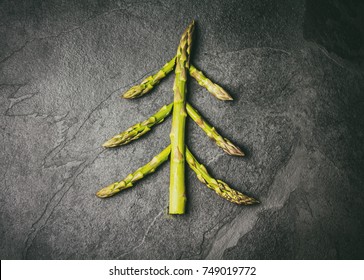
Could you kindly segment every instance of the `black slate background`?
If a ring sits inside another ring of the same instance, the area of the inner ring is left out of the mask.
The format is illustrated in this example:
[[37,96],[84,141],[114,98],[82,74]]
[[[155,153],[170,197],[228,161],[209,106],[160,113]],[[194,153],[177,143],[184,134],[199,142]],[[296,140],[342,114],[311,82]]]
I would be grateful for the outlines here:
[[[363,68],[364,4],[360,1],[282,1],[255,0],[237,1],[0,1],[0,146],[0,255],[2,259],[317,259],[364,259],[363,181],[364,135],[364,83]],[[167,216],[169,173],[168,163],[130,190],[106,200],[97,199],[94,194],[99,188],[122,178],[145,163],[169,143],[170,119],[136,142],[115,150],[103,150],[100,145],[112,135],[147,117],[172,99],[172,74],[149,95],[133,101],[119,99],[120,93],[155,71],[174,55],[181,34],[192,18],[197,21],[192,62],[230,92],[235,100],[227,103],[216,100],[193,80],[189,85],[189,101],[226,136],[241,146],[248,155],[244,158],[229,157],[213,144],[195,124],[188,122],[187,143],[199,159],[208,166],[213,175],[226,181],[235,188],[259,198],[263,203],[254,207],[240,207],[224,201],[200,183],[192,172],[188,171],[188,210],[186,216]]]

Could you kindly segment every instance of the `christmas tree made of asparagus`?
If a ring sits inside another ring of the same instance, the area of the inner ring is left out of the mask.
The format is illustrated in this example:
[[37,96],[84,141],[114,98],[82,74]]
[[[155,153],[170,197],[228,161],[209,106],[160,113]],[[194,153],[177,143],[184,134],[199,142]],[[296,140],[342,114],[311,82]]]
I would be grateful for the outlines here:
[[129,175],[121,181],[112,184],[98,191],[97,196],[101,198],[110,197],[123,190],[133,186],[136,181],[153,172],[170,157],[170,175],[169,214],[184,214],[186,202],[185,177],[185,160],[196,174],[198,179],[223,198],[236,204],[251,205],[259,202],[255,199],[230,188],[226,183],[211,176],[203,165],[199,163],[185,144],[185,125],[187,115],[221,148],[229,155],[244,156],[243,152],[229,140],[223,137],[210,125],[202,117],[186,100],[186,85],[188,74],[194,78],[213,95],[220,100],[232,100],[231,96],[221,87],[210,80],[200,71],[190,64],[191,45],[194,26],[194,20],[182,35],[176,56],[167,63],[154,75],[148,77],[138,85],[134,86],[124,93],[122,97],[130,99],[140,97],[152,90],[165,76],[175,68],[174,93],[174,100],[171,104],[163,106],[160,110],[148,119],[131,127],[107,141],[103,146],[108,148],[126,144],[150,131],[153,126],[160,123],[173,111],[170,137],[171,143],[161,153],[157,155],[148,163]]

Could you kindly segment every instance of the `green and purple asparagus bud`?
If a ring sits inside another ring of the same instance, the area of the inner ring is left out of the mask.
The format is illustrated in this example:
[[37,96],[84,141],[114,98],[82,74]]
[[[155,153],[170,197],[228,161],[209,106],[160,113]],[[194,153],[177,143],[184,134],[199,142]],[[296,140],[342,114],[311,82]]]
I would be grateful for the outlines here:
[[203,183],[209,188],[213,190],[221,197],[229,201],[237,204],[246,205],[256,204],[260,202],[259,201],[242,193],[231,188],[224,182],[220,180],[214,178],[209,174],[204,165],[200,164],[189,150],[186,146],[186,158],[187,162],[191,168],[196,174],[198,179]]
[[164,106],[152,116],[146,120],[142,122],[136,124],[129,128],[125,131],[121,133],[116,135],[102,145],[102,146],[107,148],[114,147],[127,144],[133,140],[137,139],[148,132],[153,126],[162,122],[171,112],[173,107],[173,103]]
[[162,152],[157,155],[148,163],[134,172],[130,174],[123,180],[119,182],[114,183],[98,191],[96,195],[101,198],[106,198],[112,196],[125,189],[132,187],[135,182],[143,178],[147,175],[154,172],[160,165],[168,159],[170,152],[170,144],[169,146],[162,151]]
[[239,148],[226,138],[223,137],[216,131],[217,130],[204,120],[197,110],[193,108],[190,104],[187,103],[186,107],[187,111],[188,114],[201,129],[221,148],[228,154],[231,155],[239,156],[243,156],[245,155]]

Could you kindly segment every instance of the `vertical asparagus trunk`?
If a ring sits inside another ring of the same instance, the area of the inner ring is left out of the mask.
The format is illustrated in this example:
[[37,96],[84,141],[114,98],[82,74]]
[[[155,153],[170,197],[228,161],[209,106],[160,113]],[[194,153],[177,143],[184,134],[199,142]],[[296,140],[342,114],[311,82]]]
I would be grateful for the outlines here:
[[174,102],[173,109],[172,126],[170,135],[171,143],[170,183],[169,206],[169,214],[184,214],[186,201],[185,180],[185,125],[187,113],[186,110],[186,88],[187,74],[189,67],[189,59],[190,55],[193,29],[194,29],[194,20],[184,32],[181,38],[177,51],[176,59],[175,78],[173,89],[174,91]]

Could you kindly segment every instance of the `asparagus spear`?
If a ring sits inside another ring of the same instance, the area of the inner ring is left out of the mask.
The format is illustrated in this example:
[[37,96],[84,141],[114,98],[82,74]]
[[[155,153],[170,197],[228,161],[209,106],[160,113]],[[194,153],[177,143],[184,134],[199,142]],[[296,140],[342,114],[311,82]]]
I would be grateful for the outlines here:
[[209,188],[213,190],[220,196],[225,199],[229,201],[237,204],[248,205],[259,203],[259,201],[240,192],[230,188],[226,183],[220,180],[214,178],[209,174],[204,165],[200,164],[186,146],[186,158],[187,162],[192,170],[196,173],[198,179],[203,183]]
[[116,135],[102,145],[103,146],[108,148],[126,144],[132,141],[137,139],[149,131],[150,131],[151,127],[162,122],[171,112],[173,107],[173,103],[165,105],[157,112],[152,116],[146,120],[142,122],[136,124],[129,128],[125,131],[121,133]]
[[170,132],[171,145],[170,176],[169,212],[169,214],[183,214],[185,211],[186,198],[185,189],[185,124],[187,115],[185,106],[186,100],[186,90],[187,72],[189,65],[189,57],[192,40],[192,34],[194,27],[194,20],[183,33],[177,51],[175,73],[175,79],[173,88],[174,92],[174,101],[171,134]]
[[122,190],[132,187],[135,182],[141,179],[145,176],[149,174],[154,172],[161,164],[167,160],[170,153],[170,145],[165,148],[162,152],[157,155],[148,163],[134,172],[130,174],[123,180],[119,182],[114,183],[98,191],[96,195],[101,198],[106,198],[114,195]]
[[164,78],[168,73],[172,71],[175,65],[175,57],[168,62],[155,74],[148,77],[141,82],[141,84],[137,85],[136,85],[132,87],[121,96],[124,98],[130,99],[132,98],[136,98],[142,96],[152,90],[154,86],[160,82],[160,80]]
[[197,110],[192,107],[188,102],[186,105],[187,113],[205,133],[221,148],[229,155],[244,156],[244,154],[240,149],[240,148],[236,146],[230,141],[226,138],[223,138],[216,130],[216,129],[206,122],[198,112]]
[[189,69],[189,71],[190,75],[196,79],[199,84],[200,85],[204,87],[213,95],[217,98],[221,100],[233,100],[233,98],[220,86],[214,83],[209,79],[200,71],[196,69],[192,64]]

